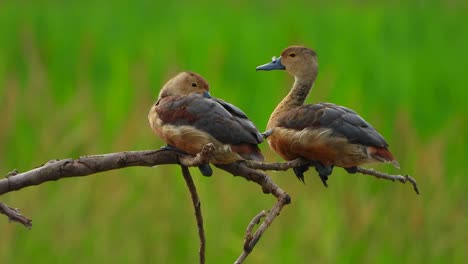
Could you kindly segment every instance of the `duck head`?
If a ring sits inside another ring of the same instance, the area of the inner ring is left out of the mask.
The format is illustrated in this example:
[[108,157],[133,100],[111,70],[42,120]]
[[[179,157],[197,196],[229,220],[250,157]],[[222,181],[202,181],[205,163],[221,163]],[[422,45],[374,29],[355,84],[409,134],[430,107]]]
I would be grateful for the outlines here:
[[256,69],[257,71],[262,70],[266,71],[275,70],[285,70],[292,75],[299,78],[304,78],[311,77],[317,75],[318,68],[317,57],[316,53],[311,49],[301,46],[291,46],[284,49],[279,58],[273,57],[272,62],[259,66]]
[[188,72],[182,72],[178,74],[167,82],[163,87],[160,92],[159,98],[175,95],[186,95],[194,93],[202,94],[205,96],[209,96],[209,85],[207,81],[203,77],[196,73],[186,71]]

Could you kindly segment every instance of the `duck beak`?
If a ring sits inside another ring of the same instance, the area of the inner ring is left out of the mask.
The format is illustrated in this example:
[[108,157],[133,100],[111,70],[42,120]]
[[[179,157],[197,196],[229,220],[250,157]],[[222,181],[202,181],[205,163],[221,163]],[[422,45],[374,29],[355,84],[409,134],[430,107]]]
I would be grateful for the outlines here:
[[266,71],[275,70],[285,70],[286,68],[281,62],[281,57],[279,58],[273,57],[272,60],[272,62],[259,66],[256,69],[257,71],[262,70]]
[[211,94],[207,91],[206,90],[203,94],[203,97],[208,98],[212,98]]

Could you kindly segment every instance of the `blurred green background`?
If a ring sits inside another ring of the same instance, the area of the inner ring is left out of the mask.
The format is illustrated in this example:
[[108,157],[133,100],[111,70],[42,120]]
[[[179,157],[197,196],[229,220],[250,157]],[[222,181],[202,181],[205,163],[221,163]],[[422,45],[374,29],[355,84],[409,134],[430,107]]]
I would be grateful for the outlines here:
[[[256,66],[267,62],[290,44],[300,44],[315,48],[319,56],[320,74],[308,102],[328,101],[350,107],[359,113],[385,136],[401,166],[399,171],[386,164],[373,167],[385,172],[410,174],[417,179],[423,195],[416,196],[410,185],[383,181],[360,175],[349,175],[337,168],[325,189],[314,172],[309,172],[304,186],[289,172],[269,173],[292,197],[293,203],[286,207],[258,244],[246,263],[462,263],[468,260],[467,149],[468,5],[462,1],[428,1],[373,3],[369,1],[346,1],[334,6],[321,1],[271,1],[212,1],[155,3],[151,1],[114,2],[86,1],[65,4],[60,1],[0,2],[0,175],[15,169],[26,171],[51,159],[121,151],[158,148],[163,145],[147,125],[147,112],[165,81],[179,71],[190,70],[200,73],[211,83],[212,94],[229,101],[243,109],[262,131],[275,106],[288,91],[293,79],[284,72],[255,72]],[[2,263],[196,263],[198,259],[198,236],[190,198],[178,166],[161,166],[156,168],[132,168],[44,184],[4,195],[0,199],[33,219],[34,227],[30,231],[17,224],[9,224],[3,215],[0,219],[0,259]],[[240,255],[246,225],[260,210],[270,208],[275,198],[263,194],[257,185],[216,170],[212,178],[201,177],[197,170],[192,169],[202,202],[207,238],[207,263],[231,263]],[[262,147],[268,161],[281,161],[264,143]]]

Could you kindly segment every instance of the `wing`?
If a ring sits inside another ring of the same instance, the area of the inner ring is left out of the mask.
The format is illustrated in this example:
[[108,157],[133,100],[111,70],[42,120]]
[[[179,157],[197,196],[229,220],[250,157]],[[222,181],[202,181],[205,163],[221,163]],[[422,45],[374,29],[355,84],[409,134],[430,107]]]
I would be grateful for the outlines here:
[[243,143],[256,144],[261,143],[263,139],[256,127],[239,108],[220,99],[213,98],[209,98],[196,94],[192,94],[187,96],[174,96],[163,98],[157,103],[156,110],[161,120],[166,124],[179,125],[189,125],[206,132],[221,142],[227,144],[239,144]]
[[334,136],[347,138],[349,142],[368,146],[387,147],[388,145],[383,137],[367,122],[352,110],[345,107],[329,103],[317,103],[319,104],[306,105],[296,108],[286,113],[279,119],[278,126],[300,130],[307,128],[317,129],[320,128],[328,128],[332,130]]

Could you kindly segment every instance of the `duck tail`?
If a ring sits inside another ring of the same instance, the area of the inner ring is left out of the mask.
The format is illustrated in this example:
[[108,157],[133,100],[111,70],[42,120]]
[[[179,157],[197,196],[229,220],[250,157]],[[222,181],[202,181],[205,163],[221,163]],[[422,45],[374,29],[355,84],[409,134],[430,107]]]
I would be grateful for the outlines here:
[[391,163],[393,164],[393,166],[399,169],[400,168],[399,164],[395,158],[394,158],[392,153],[386,148],[376,147],[370,146],[368,147],[367,148],[367,153],[369,157],[375,160],[380,162]]
[[243,143],[244,144],[231,145],[231,147],[232,151],[237,153],[243,158],[247,160],[252,160],[261,162],[264,161],[264,156],[262,155],[261,151],[257,145],[253,144],[249,144]]

